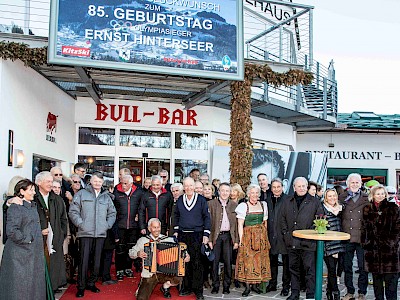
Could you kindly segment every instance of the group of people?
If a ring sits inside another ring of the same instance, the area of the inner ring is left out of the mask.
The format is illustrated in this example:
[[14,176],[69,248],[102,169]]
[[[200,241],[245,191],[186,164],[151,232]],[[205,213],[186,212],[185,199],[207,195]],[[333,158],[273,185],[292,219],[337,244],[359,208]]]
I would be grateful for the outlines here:
[[[313,229],[315,216],[326,216],[330,230],[348,232],[352,238],[347,242],[333,241],[325,243],[325,261],[328,271],[327,300],[340,300],[337,279],[342,268],[345,274],[344,281],[347,291],[342,300],[364,299],[367,292],[368,272],[372,273],[375,299],[397,299],[397,288],[400,269],[400,208],[394,203],[388,201],[388,193],[383,185],[374,186],[368,195],[361,190],[362,180],[359,174],[350,174],[346,180],[347,188],[339,193],[334,189],[323,190],[303,177],[296,177],[293,182],[293,195],[284,195],[282,179],[276,177],[270,181],[264,173],[257,175],[258,185],[250,184],[245,194],[240,185],[210,181],[208,176],[195,169],[180,183],[168,183],[168,172],[164,170],[144,181],[142,187],[135,183],[129,169],[124,168],[119,171],[119,182],[112,190],[103,188],[104,181],[101,173],[92,173],[89,183],[85,181],[85,165],[76,164],[69,183],[63,178],[61,169],[56,167],[38,174],[34,183],[19,177],[9,184],[15,190],[3,206],[4,218],[3,238],[7,237],[0,269],[0,299],[46,299],[46,283],[54,293],[68,281],[75,282],[75,272],[78,268],[76,297],[84,297],[85,290],[100,293],[96,283],[100,276],[104,285],[113,284],[133,276],[133,270],[142,273],[136,299],[148,299],[158,282],[165,298],[171,298],[170,287],[179,286],[180,296],[195,294],[196,299],[203,299],[203,289],[208,286],[211,277],[211,294],[219,294],[221,285],[223,294],[229,294],[232,283],[237,287],[245,286],[241,296],[246,297],[252,292],[261,293],[260,283],[268,282],[265,292],[275,291],[282,285],[281,296],[288,296],[287,300],[298,300],[302,291],[306,291],[306,299],[314,299],[316,242],[292,236],[294,230]],[[187,245],[185,256],[186,272],[183,278],[166,274],[152,273],[141,264],[148,254],[144,250],[144,244],[151,242],[183,243]],[[357,297],[353,281],[353,259],[356,252],[359,271]],[[114,251],[117,280],[113,280],[110,272]],[[278,280],[278,267],[282,263],[282,280]],[[16,288],[22,281],[27,285],[27,289]],[[221,276],[221,262],[223,266],[223,280]],[[20,257],[30,257],[28,262]]]

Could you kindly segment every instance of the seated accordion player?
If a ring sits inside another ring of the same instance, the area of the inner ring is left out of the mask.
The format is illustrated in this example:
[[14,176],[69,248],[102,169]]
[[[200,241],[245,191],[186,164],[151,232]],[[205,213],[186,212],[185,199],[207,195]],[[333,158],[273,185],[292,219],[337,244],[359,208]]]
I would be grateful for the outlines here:
[[155,241],[151,241],[145,244],[144,245],[144,252],[148,255],[143,261],[143,267],[152,273],[160,273],[172,275],[177,276],[185,276],[185,264],[184,260],[187,254],[187,248],[186,244],[182,243],[169,242],[161,240],[156,242]]

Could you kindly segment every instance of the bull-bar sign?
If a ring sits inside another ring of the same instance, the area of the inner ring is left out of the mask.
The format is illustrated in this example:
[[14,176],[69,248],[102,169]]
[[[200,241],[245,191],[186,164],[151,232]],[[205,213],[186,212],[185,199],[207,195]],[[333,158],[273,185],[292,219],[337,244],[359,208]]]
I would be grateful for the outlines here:
[[115,69],[189,76],[233,80],[244,80],[243,45],[243,4],[241,0],[68,0],[51,0],[51,18],[48,57],[50,63]]

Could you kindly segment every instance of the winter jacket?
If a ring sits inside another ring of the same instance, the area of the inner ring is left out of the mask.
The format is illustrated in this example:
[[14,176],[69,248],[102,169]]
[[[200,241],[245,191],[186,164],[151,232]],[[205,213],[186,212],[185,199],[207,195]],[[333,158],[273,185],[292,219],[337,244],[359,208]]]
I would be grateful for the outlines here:
[[78,227],[77,238],[86,237],[91,237],[95,238],[102,237],[106,238],[106,233],[108,229],[111,229],[116,219],[116,212],[111,195],[108,191],[102,190],[97,197],[92,186],[87,186],[86,188],[81,190],[75,194],[72,204],[70,205],[69,216],[74,225]]
[[281,226],[280,222],[282,214],[281,209],[284,202],[289,196],[283,193],[276,199],[275,207],[273,204],[272,198],[275,197],[271,192],[267,197],[268,215],[267,227],[268,231],[268,238],[271,245],[270,254],[287,254],[287,248],[283,239],[282,231],[280,226]]
[[139,208],[139,225],[140,229],[147,229],[147,223],[149,219],[153,218],[157,218],[161,221],[162,231],[164,234],[169,225],[170,210],[172,198],[172,194],[163,188],[160,195],[158,197],[152,192],[150,187],[150,190],[142,195],[141,202]]
[[365,251],[365,267],[368,272],[381,274],[392,273],[400,273],[400,208],[394,203],[388,202],[385,198],[380,204],[378,208],[373,202],[364,207],[363,212],[363,222],[362,227],[361,242]]
[[287,198],[283,204],[282,211],[282,217],[280,221],[283,237],[286,247],[288,248],[312,251],[316,251],[316,241],[298,238],[292,235],[294,230],[310,229],[314,229],[314,223],[315,215],[319,215],[323,213],[322,206],[319,200],[307,193],[299,208],[298,207],[294,196]]
[[[327,229],[331,231],[341,231],[341,212],[337,215],[334,214],[330,211],[323,204],[324,215],[326,215],[326,219],[328,222],[329,226]],[[327,241],[324,243],[325,249],[324,254],[325,256],[329,256],[341,252],[345,252],[345,250],[344,245],[342,241]]]
[[361,193],[358,200],[355,202],[351,199],[345,201],[348,197],[348,191],[347,191],[340,195],[339,200],[343,203],[344,207],[342,214],[342,231],[350,234],[351,236],[349,242],[356,243],[360,243],[361,237],[361,233],[363,214],[363,210],[365,206],[369,204],[368,195],[362,192]]
[[134,220],[138,212],[141,198],[143,193],[141,189],[134,185],[132,187],[130,194],[128,195],[117,185],[114,191],[114,197],[115,195],[114,203],[117,213],[116,222],[119,228],[125,229],[134,228],[138,228],[138,222]]

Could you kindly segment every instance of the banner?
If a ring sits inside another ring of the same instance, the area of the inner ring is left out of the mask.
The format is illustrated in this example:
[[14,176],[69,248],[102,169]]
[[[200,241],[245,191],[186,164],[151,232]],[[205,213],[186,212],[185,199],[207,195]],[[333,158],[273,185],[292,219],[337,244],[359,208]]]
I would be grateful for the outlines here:
[[[277,176],[282,179],[284,187],[284,193],[289,194],[293,194],[293,180],[297,177],[302,177],[320,184],[325,187],[327,178],[327,158],[325,154],[319,153],[293,152],[289,151],[277,150],[253,149],[252,174],[251,183],[258,184],[257,175],[261,173],[265,173],[270,181]],[[213,165],[212,176],[221,180],[221,182],[230,182],[229,163],[229,154],[230,148],[226,147],[214,146],[213,157]]]
[[56,0],[51,2],[51,16],[49,46],[49,63],[127,70],[222,79],[243,80],[243,38],[242,1],[238,0],[85,0]]

